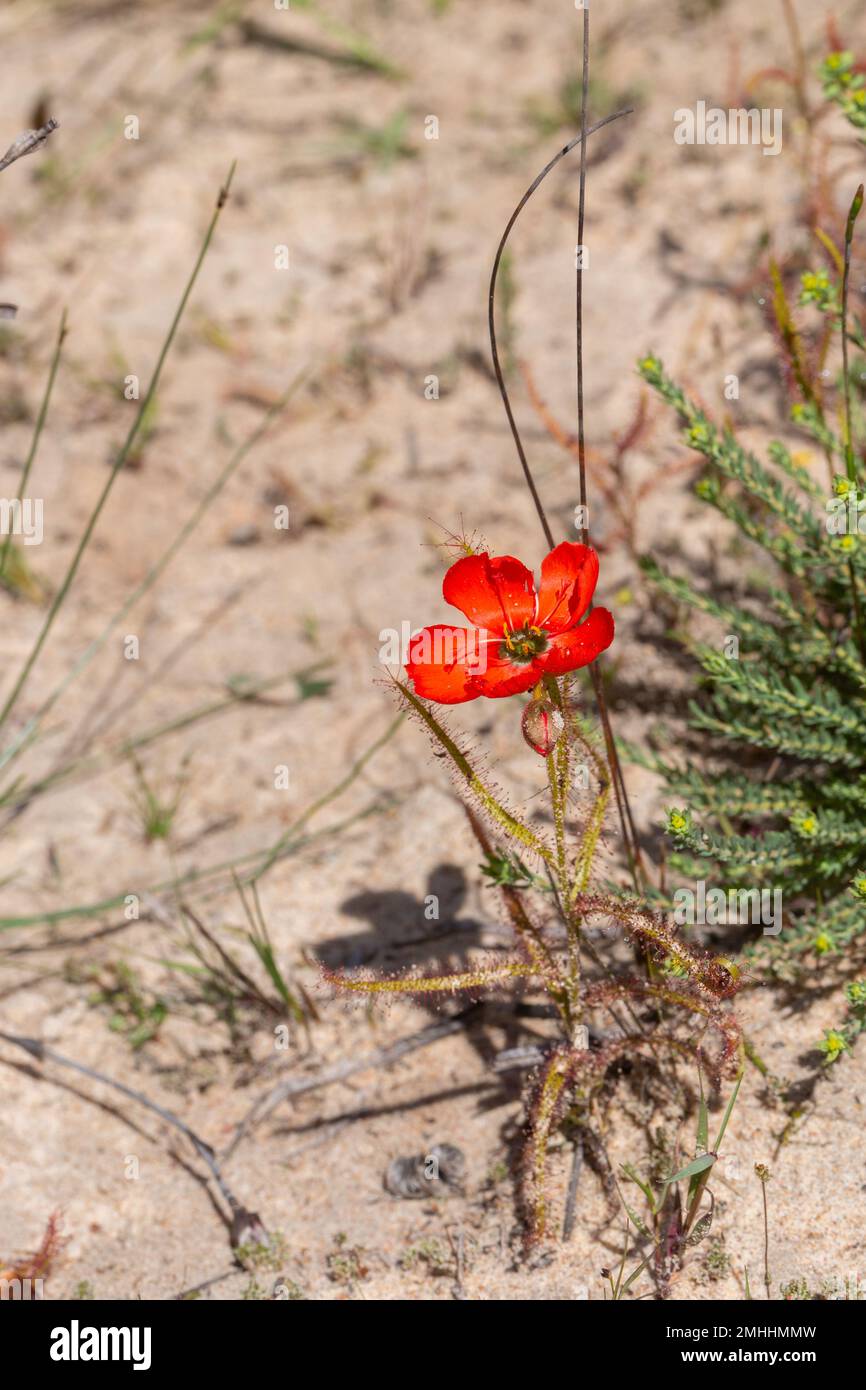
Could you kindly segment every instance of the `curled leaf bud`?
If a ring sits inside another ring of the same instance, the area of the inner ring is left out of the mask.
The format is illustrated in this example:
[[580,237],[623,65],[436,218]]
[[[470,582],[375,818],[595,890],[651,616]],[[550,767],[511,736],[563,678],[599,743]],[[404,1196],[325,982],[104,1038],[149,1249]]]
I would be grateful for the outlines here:
[[525,708],[522,718],[522,733],[528,745],[541,756],[546,757],[550,755],[564,732],[565,724],[563,716],[555,704],[546,699],[538,700],[533,699]]
[[850,245],[853,239],[854,225],[863,205],[864,197],[864,187],[861,183],[857,190],[851,205],[847,221],[846,230],[846,244]]

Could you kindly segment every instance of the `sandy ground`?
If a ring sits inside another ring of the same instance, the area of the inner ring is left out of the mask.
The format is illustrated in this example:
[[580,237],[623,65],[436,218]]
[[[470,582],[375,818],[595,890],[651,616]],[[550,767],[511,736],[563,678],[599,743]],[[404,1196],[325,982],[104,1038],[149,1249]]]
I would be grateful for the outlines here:
[[[12,721],[20,730],[159,556],[242,438],[297,372],[310,374],[170,567],[58,706],[25,764],[31,782],[107,718],[99,749],[218,699],[237,677],[268,678],[326,661],[330,690],[300,703],[293,681],[154,743],[140,754],[149,783],[166,796],[185,780],[169,842],[144,839],[129,759],[113,759],[34,800],[0,840],[3,915],[38,915],[136,892],[270,845],[349,769],[394,716],[378,659],[380,630],[444,619],[442,530],[479,529],[492,547],[538,565],[544,544],[521,481],[487,363],[486,290],[493,250],[515,200],[572,129],[549,115],[580,51],[572,6],[501,0],[436,7],[423,0],[322,6],[326,18],[363,31],[404,77],[391,77],[278,46],[281,39],[337,50],[344,38],[303,7],[283,13],[263,1],[236,7],[251,27],[216,23],[220,7],[8,3],[0,17],[6,77],[0,97],[0,143],[32,123],[38,105],[62,122],[47,148],[2,174],[0,290],[20,311],[2,335],[4,494],[14,496],[62,307],[71,327],[33,482],[45,502],[46,543],[26,554],[38,584],[57,586],[135,408],[122,394],[125,377],[147,380],[223,178],[237,158],[232,194],[181,328],[138,465],[121,472],[72,592]],[[601,1298],[600,1270],[621,1251],[622,1220],[591,1171],[581,1177],[576,1234],[531,1266],[517,1264],[510,1164],[520,1124],[520,1090],[493,1075],[489,1055],[514,1039],[493,1024],[282,1106],[239,1145],[224,1171],[233,1190],[283,1242],[269,1270],[239,1270],[197,1157],[167,1125],[98,1084],[0,1047],[0,1260],[37,1246],[51,1211],[61,1210],[67,1243],[46,1284],[47,1297],[164,1298],[214,1278],[202,1297],[270,1296],[275,1280],[311,1298],[453,1298],[457,1250],[467,1298]],[[420,1006],[349,1007],[321,985],[313,956],[396,969],[502,944],[502,924],[447,778],[416,727],[407,724],[306,827],[313,839],[261,879],[261,902],[281,965],[316,998],[320,1020],[275,1053],[272,1019],[246,1016],[234,1036],[167,960],[190,960],[181,931],[150,914],[128,923],[118,909],[7,931],[0,938],[1,1025],[140,1089],[221,1149],[252,1102],[292,1069],[299,1075],[397,1039],[431,1021]],[[780,257],[804,245],[804,128],[787,88],[761,87],[786,115],[782,153],[676,146],[672,111],[697,101],[736,106],[752,73],[792,63],[782,5],[607,0],[593,9],[599,114],[631,101],[637,112],[594,138],[587,219],[586,362],[589,444],[606,459],[639,405],[634,359],[652,347],[716,411],[728,372],[741,375],[735,422],[757,444],[783,419],[784,401],[766,309],[765,234]],[[775,1284],[863,1278],[863,1051],[820,1081],[784,1147],[785,1113],[751,1068],[728,1135],[714,1230],[730,1262],[714,1279],[704,1246],[692,1255],[673,1296],[740,1298],[762,1269],[761,1193],[752,1165],[770,1163],[771,1266]],[[551,176],[514,233],[512,336],[551,412],[574,428],[573,275],[577,188],[574,164]],[[602,557],[601,600],[616,610],[614,712],[619,732],[638,739],[665,714],[678,679],[657,640],[662,624],[608,508],[599,502],[591,523]],[[694,502],[669,421],[656,409],[627,462],[626,506],[639,548],[708,571],[732,563],[727,540]],[[795,1003],[763,987],[742,996],[741,1020],[777,1076],[809,1082],[814,1040],[841,1015],[837,992]],[[529,808],[540,791],[538,767],[518,739],[516,702],[462,708],[453,723],[482,736],[515,800]],[[386,1164],[438,1142],[457,1144],[467,1155],[467,1192],[437,1201],[399,1201],[382,1189]],[[645,1161],[654,1127],[687,1149],[695,1120],[671,1101],[652,1116],[640,1089],[624,1083],[606,1118],[611,1161]],[[568,537],[578,496],[574,461],[545,434],[517,374],[514,397],[555,529]],[[155,1038],[134,1051],[94,995],[119,964],[169,1007]],[[838,217],[856,164],[844,128],[826,121],[813,154]],[[17,670],[44,619],[44,604],[3,594],[3,678]],[[242,954],[238,899],[228,892],[192,895],[203,918]],[[628,778],[641,828],[653,834],[662,808],[654,779],[634,768]],[[811,67],[823,52],[822,14],[797,0]],[[431,892],[452,935],[417,949]],[[836,12],[849,43],[864,35],[863,3]],[[552,1192],[560,1212],[569,1156],[552,1158]],[[274,506],[290,506],[290,531],[274,530]],[[123,658],[127,636],[139,638],[139,660]],[[429,375],[440,378],[439,399],[424,398]]]

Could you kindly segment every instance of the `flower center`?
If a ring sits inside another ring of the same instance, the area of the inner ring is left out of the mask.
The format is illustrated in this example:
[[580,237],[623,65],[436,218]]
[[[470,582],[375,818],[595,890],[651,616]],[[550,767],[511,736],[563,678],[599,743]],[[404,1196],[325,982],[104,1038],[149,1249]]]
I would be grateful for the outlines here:
[[542,628],[531,626],[524,627],[507,633],[499,649],[500,658],[516,664],[528,664],[548,648],[548,637]]

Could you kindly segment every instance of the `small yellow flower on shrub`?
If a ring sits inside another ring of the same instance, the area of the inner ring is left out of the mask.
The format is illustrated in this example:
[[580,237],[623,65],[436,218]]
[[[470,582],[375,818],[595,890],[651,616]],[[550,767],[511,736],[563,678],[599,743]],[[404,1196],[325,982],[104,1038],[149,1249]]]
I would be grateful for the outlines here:
[[824,1037],[818,1045],[819,1050],[825,1054],[825,1065],[830,1065],[835,1062],[842,1052],[848,1049],[848,1044],[844,1036],[838,1030],[830,1029],[825,1031]]
[[705,478],[698,480],[694,487],[695,494],[704,501],[711,501],[716,496],[718,489],[715,479]]
[[846,984],[846,997],[852,1009],[860,1010],[866,1007],[866,980],[860,979]]
[[866,901],[866,874],[859,874],[852,882],[850,886],[856,897],[863,901]]
[[836,307],[837,295],[835,286],[831,281],[826,270],[822,269],[818,271],[806,271],[801,276],[801,288],[799,303],[803,305],[814,303],[821,309],[825,311]]

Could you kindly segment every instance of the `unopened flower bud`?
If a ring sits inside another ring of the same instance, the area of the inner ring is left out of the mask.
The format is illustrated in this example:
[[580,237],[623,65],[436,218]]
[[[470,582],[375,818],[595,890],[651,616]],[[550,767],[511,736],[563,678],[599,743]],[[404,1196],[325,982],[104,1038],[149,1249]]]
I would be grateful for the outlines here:
[[550,755],[564,732],[565,722],[562,713],[550,700],[531,700],[525,709],[522,718],[522,731],[524,738],[530,747],[541,756],[546,757]]

